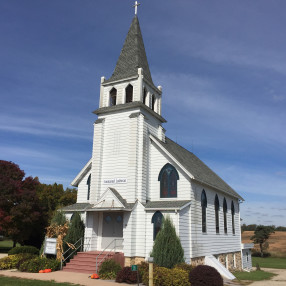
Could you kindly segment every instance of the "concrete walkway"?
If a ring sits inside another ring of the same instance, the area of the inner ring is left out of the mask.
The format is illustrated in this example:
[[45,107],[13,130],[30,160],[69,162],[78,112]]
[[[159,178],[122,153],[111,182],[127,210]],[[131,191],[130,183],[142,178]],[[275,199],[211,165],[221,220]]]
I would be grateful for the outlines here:
[[122,283],[120,284],[113,281],[100,280],[92,279],[88,278],[89,274],[78,273],[59,271],[57,271],[49,273],[32,273],[20,272],[16,270],[0,270],[0,275],[19,278],[28,279],[45,280],[50,281],[52,280],[56,282],[65,282],[82,285],[85,286],[107,286],[130,285],[128,284]]

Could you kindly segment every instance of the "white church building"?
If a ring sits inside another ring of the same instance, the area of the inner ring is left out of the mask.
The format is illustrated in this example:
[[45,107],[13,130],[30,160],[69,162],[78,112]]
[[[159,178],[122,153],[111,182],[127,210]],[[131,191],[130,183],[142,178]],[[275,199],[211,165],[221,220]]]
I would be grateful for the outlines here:
[[166,122],[161,113],[161,107],[163,98],[161,86],[156,86],[153,82],[146,55],[142,36],[137,15],[135,14],[113,73],[109,79],[101,77],[99,108],[93,112],[98,116],[94,126],[93,148],[91,158],[72,182],[72,186],[78,187],[77,203],[63,209],[69,218],[75,211],[81,212],[85,222],[85,251],[118,251],[124,253],[125,265],[130,265],[148,259],[152,250],[154,240],[161,227],[163,218],[168,215],[172,220],[184,250],[185,262],[195,264],[204,264],[207,257],[215,257],[229,269],[240,269],[242,265],[242,258],[239,203],[244,199],[198,158],[192,153],[165,136],[165,130],[162,125]]

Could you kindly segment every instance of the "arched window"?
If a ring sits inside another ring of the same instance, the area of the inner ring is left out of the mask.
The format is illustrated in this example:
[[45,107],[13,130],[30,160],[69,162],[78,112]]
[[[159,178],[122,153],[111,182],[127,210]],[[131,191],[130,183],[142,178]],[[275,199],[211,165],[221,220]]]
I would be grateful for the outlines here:
[[201,195],[201,199],[202,215],[202,232],[205,233],[206,231],[206,213],[207,203],[207,199],[206,195],[205,190],[203,190]]
[[114,88],[112,88],[110,92],[110,106],[112,106],[116,105],[117,90]]
[[152,221],[153,225],[153,239],[154,241],[158,233],[161,229],[162,225],[163,217],[162,213],[160,211],[156,211],[152,217],[151,223]]
[[146,104],[147,95],[147,91],[145,87],[143,90],[143,103]]
[[160,181],[160,197],[163,198],[177,197],[177,180],[179,180],[179,176],[177,171],[171,164],[167,163],[161,170],[159,174],[158,181]]
[[133,86],[130,84],[129,84],[126,89],[125,92],[126,90],[126,103],[129,103],[133,101]]
[[152,95],[151,107],[154,112],[155,109],[155,104],[156,100],[155,95]]
[[235,233],[235,224],[234,220],[235,210],[233,201],[232,200],[231,207],[232,221],[232,231],[234,235]]
[[220,209],[219,200],[217,195],[216,193],[215,200],[215,221],[216,229],[216,233],[219,233],[219,207]]
[[224,233],[227,234],[227,203],[225,198],[224,197],[223,205],[224,221]]
[[90,174],[87,181],[88,190],[87,193],[87,200],[91,199],[90,198],[90,188],[91,178],[91,174]]

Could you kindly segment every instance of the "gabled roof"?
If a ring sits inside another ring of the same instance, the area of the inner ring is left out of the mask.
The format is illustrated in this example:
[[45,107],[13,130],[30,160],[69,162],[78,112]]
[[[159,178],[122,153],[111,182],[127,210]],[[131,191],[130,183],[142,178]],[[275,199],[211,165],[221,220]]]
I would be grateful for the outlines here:
[[92,164],[92,158],[91,158],[78,174],[75,178],[71,183],[72,186],[78,187],[79,182],[80,182],[87,173],[91,170]]
[[230,195],[238,198],[244,200],[238,193],[234,190],[223,180],[214,172],[197,157],[192,153],[170,139],[166,137],[164,142],[158,139],[151,135],[151,139],[164,149],[179,163],[192,175],[191,179],[195,180],[203,184],[207,185],[211,187],[219,190]]
[[85,211],[91,207],[93,205],[89,203],[76,203],[62,208],[61,207],[61,211],[67,212],[72,211]]
[[145,79],[153,85],[154,85],[152,79],[148,63],[144,45],[140,27],[138,17],[135,15],[132,22],[125,40],[124,44],[112,75],[109,79],[105,81],[105,83],[119,80],[127,78],[138,75],[138,68],[143,68],[143,75]]
[[145,206],[145,209],[148,210],[155,210],[153,209],[160,210],[172,210],[176,209],[180,210],[191,204],[191,200],[185,200],[179,201],[175,200],[167,201],[163,200],[165,201],[148,201]]

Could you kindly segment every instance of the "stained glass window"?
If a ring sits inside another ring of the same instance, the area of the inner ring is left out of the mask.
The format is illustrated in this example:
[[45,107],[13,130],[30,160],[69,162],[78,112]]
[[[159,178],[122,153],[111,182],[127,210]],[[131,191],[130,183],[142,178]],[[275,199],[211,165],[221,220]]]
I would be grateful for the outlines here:
[[160,181],[160,197],[162,198],[177,197],[177,180],[179,180],[179,176],[177,171],[171,164],[167,163],[161,170],[159,174],[158,180]]

